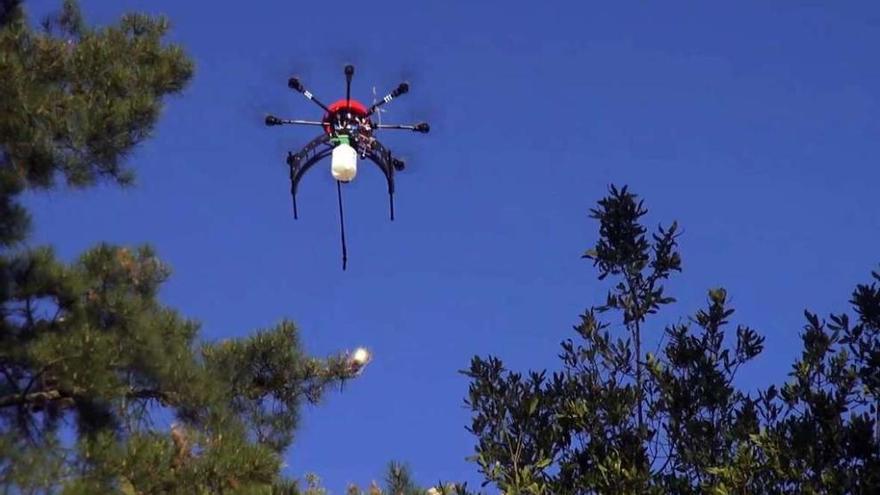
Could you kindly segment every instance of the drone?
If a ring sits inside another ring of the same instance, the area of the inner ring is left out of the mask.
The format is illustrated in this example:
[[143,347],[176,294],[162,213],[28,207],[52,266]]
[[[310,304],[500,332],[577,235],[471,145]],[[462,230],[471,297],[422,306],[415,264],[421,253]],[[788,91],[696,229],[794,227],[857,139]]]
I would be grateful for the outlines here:
[[299,183],[304,175],[316,164],[330,155],[331,161],[331,173],[337,184],[342,246],[343,270],[347,268],[347,261],[342,196],[342,185],[350,182],[356,177],[358,160],[368,159],[378,166],[386,178],[389,198],[390,220],[394,221],[394,174],[405,169],[404,161],[392,155],[391,151],[375,138],[377,130],[407,130],[419,133],[428,133],[431,127],[425,122],[413,124],[383,124],[374,122],[372,118],[381,107],[409,91],[409,83],[403,82],[385,96],[368,107],[351,97],[351,84],[355,67],[346,64],[344,71],[346,82],[346,97],[327,106],[316,98],[296,76],[288,79],[288,87],[296,91],[321,108],[325,112],[321,121],[313,120],[283,119],[270,114],[264,118],[266,126],[297,125],[322,127],[322,132],[296,153],[288,152],[286,161],[289,166],[294,219],[299,219],[296,196]]

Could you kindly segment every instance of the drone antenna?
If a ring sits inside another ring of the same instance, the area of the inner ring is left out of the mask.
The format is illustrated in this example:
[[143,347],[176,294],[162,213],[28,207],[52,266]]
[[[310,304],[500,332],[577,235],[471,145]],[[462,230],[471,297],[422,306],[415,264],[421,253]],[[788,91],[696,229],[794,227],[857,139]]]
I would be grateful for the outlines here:
[[399,96],[408,92],[409,90],[409,84],[406,82],[401,82],[399,86],[383,97],[382,99],[375,103],[368,109],[367,116],[371,116],[377,109],[383,105],[388,103]]
[[[378,125],[382,126],[382,114],[388,110],[377,107],[377,113],[376,111]],[[376,89],[376,85],[372,87],[373,99],[373,106],[379,101],[378,96]]]
[[341,187],[342,182],[337,180],[337,190],[339,210],[340,220],[341,243],[342,247],[342,268],[345,272],[347,265],[347,252],[345,235],[344,216]]

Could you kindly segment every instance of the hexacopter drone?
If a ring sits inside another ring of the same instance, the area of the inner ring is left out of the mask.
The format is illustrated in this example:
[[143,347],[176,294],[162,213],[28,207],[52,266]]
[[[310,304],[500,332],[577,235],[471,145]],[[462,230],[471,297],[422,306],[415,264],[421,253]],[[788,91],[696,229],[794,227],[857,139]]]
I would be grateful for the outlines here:
[[341,185],[353,180],[357,172],[357,159],[369,159],[377,165],[385,176],[388,188],[390,212],[390,219],[394,221],[394,172],[404,170],[405,163],[396,157],[374,137],[374,131],[381,129],[409,130],[422,133],[428,133],[431,127],[425,122],[414,124],[375,124],[371,118],[380,107],[397,97],[408,92],[410,86],[405,82],[369,107],[356,100],[351,99],[351,83],[355,68],[351,65],[346,65],[344,71],[346,79],[346,97],[327,106],[321,102],[295,77],[288,79],[288,86],[303,95],[323,109],[325,113],[321,121],[282,119],[272,115],[265,116],[266,126],[291,125],[319,126],[323,128],[323,132],[307,144],[298,153],[289,152],[286,160],[289,165],[294,218],[298,218],[296,195],[299,183],[305,173],[325,157],[331,156],[331,173],[337,183],[342,245],[343,271],[347,264]]

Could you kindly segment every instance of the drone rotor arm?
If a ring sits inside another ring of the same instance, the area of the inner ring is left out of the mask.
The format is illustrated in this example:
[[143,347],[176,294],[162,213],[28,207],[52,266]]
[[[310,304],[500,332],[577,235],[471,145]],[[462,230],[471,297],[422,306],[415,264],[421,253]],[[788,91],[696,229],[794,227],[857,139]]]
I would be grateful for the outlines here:
[[316,121],[296,119],[283,119],[272,115],[268,115],[265,119],[265,124],[268,126],[291,125],[321,126],[325,124],[320,121]]
[[409,130],[415,132],[424,133],[428,133],[430,130],[430,125],[425,122],[414,124],[380,124],[375,126],[376,129],[401,130]]
[[350,107],[351,93],[351,85],[352,79],[354,72],[354,66],[349,64],[344,67],[344,72],[346,79],[346,107]]

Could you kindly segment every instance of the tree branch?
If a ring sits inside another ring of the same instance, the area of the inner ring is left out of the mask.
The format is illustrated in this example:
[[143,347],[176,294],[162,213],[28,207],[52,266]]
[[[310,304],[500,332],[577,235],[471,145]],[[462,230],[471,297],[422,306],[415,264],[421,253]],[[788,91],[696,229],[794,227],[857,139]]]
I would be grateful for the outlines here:
[[63,394],[58,390],[43,391],[21,394],[17,393],[0,397],[0,408],[2,408],[49,402],[72,397]]
[[[51,389],[42,391],[27,393],[16,393],[0,397],[0,409],[9,407],[24,406],[35,404],[41,404],[56,401],[68,401],[71,403],[65,405],[70,406],[76,398],[82,394],[83,390],[79,389],[72,391],[68,391],[60,389]],[[140,389],[138,390],[132,390],[123,396],[127,399],[157,400],[165,404],[174,402],[172,394],[152,389]]]

